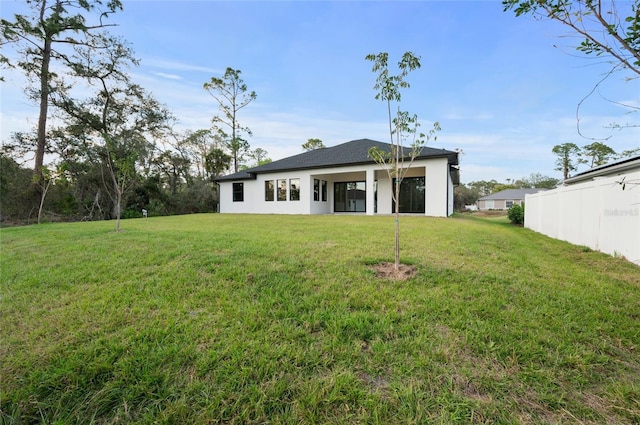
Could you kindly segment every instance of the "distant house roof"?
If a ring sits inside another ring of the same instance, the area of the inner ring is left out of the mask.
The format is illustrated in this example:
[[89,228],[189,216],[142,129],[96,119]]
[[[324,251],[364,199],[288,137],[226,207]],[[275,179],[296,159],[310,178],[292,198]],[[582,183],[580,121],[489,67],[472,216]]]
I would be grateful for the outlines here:
[[[337,167],[347,165],[365,164],[376,163],[368,154],[370,148],[377,147],[390,153],[391,149],[390,144],[368,139],[360,139],[347,142],[336,146],[316,149],[232,174],[218,177],[215,181],[255,179],[256,174],[308,169]],[[416,159],[447,157],[451,165],[458,165],[458,152],[427,147],[423,147]],[[408,155],[410,149],[404,148]]]
[[479,198],[479,200],[524,200],[526,194],[533,194],[538,192],[547,190],[548,189],[536,188],[523,188],[519,189],[508,189],[498,192]]
[[640,155],[638,155],[613,162],[579,173],[563,182],[566,184],[570,184],[600,176],[615,174],[626,170],[640,167]]

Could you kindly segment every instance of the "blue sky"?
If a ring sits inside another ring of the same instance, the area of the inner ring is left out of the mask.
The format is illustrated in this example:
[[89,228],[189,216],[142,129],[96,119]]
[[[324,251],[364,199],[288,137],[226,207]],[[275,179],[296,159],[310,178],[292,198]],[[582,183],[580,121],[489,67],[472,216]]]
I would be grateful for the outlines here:
[[[576,106],[611,67],[601,59],[585,58],[572,47],[579,42],[560,24],[502,11],[500,1],[319,1],[237,2],[207,1],[124,1],[124,10],[110,20],[120,25],[110,30],[121,35],[130,42],[142,64],[131,71],[135,79],[177,115],[179,129],[208,128],[217,108],[214,99],[201,88],[213,76],[221,77],[227,66],[239,70],[249,89],[257,92],[257,99],[240,112],[239,121],[254,132],[249,141],[253,148],[263,148],[274,160],[302,152],[301,145],[309,138],[320,138],[328,147],[363,137],[388,142],[386,106],[375,98],[375,76],[364,57],[369,53],[388,52],[394,64],[406,50],[421,56],[422,67],[407,77],[412,87],[403,93],[401,108],[418,115],[425,131],[437,120],[443,129],[429,146],[448,149],[462,148],[461,181],[518,179],[536,172],[558,178],[552,146],[570,141],[581,146],[593,142],[577,134]],[[617,151],[640,147],[640,129],[613,130],[605,127],[613,123],[640,123],[640,117],[604,98],[640,106],[640,79],[626,80],[630,73],[618,73],[607,79],[583,105],[579,116],[583,135],[602,140]],[[37,121],[37,108],[24,100],[20,74],[3,70],[7,83],[2,83],[2,140],[6,140],[11,132],[27,129]],[[0,14],[7,19],[23,7],[23,1],[0,0]]]

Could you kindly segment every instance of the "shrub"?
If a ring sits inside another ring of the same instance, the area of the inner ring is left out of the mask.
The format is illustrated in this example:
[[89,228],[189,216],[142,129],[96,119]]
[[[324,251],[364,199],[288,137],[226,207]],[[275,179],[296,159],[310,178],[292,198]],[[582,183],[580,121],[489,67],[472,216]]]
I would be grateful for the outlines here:
[[514,224],[520,225],[524,224],[524,205],[520,205],[514,204],[509,208],[508,213],[508,217],[510,221]]

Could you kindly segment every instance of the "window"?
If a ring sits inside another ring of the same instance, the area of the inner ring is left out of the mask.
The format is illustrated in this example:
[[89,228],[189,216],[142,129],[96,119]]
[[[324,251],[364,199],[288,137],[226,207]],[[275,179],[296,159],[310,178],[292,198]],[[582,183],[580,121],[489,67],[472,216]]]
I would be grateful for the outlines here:
[[280,201],[286,201],[287,197],[286,198],[287,190],[287,183],[285,179],[279,179],[281,180],[277,180],[277,200]]
[[506,200],[506,207],[507,209],[512,207],[514,203],[514,201],[510,200]]
[[334,212],[366,212],[366,184],[363,180],[358,182],[350,182],[334,183]]
[[318,179],[314,179],[314,201],[319,201],[320,199],[320,182]]
[[494,200],[485,200],[485,209],[493,209],[494,207]]
[[[401,183],[400,187],[399,202],[399,213],[425,213],[425,177],[414,177],[412,178],[404,178]],[[392,208],[392,212],[395,212],[395,202]]]
[[244,194],[243,187],[243,183],[241,182],[239,183],[233,183],[233,202],[243,202]]
[[290,200],[293,201],[299,201],[300,199],[300,180],[299,178],[289,179],[290,191]]
[[265,181],[265,201],[274,201],[274,189],[275,189],[273,180],[267,180],[269,181]]
[[327,201],[327,181],[322,180],[322,201],[325,202]]

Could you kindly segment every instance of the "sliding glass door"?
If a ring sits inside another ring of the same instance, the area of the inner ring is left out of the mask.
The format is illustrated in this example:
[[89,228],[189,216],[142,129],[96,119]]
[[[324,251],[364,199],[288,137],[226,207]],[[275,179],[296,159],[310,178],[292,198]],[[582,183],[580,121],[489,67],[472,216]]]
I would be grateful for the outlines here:
[[[404,178],[400,186],[399,207],[399,213],[425,213],[425,177],[414,177],[412,178]],[[396,206],[394,201],[392,211],[395,213]]]
[[355,182],[344,182],[334,183],[334,212],[366,212],[366,183],[363,181],[359,181]]

